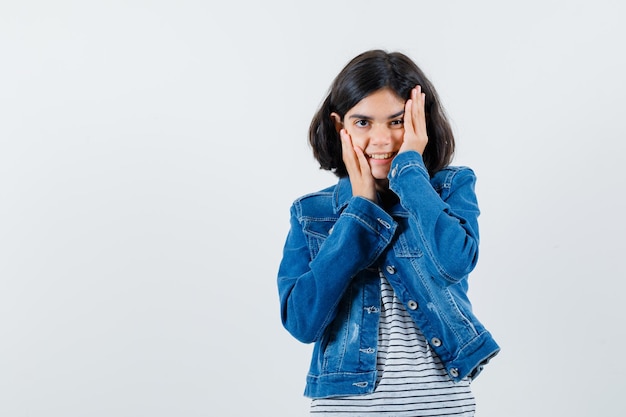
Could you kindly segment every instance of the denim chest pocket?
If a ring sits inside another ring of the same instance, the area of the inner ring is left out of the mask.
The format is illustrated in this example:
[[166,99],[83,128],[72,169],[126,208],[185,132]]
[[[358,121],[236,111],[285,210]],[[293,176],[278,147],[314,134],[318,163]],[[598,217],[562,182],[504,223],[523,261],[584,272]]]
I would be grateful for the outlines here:
[[402,258],[418,258],[423,256],[423,252],[419,246],[417,236],[415,236],[413,230],[405,228],[406,224],[402,224],[403,231],[399,235],[396,242],[393,247],[394,252],[395,256]]
[[332,229],[337,219],[316,219],[314,220],[305,220],[303,223],[303,231],[306,237],[308,246],[310,251],[311,259],[312,259],[317,255],[322,244],[332,232]]

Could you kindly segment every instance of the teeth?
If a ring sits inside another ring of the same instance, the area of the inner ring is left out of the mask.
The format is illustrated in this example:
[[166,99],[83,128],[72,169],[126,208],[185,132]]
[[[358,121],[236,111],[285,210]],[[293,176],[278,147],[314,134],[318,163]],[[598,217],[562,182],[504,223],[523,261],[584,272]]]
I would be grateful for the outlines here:
[[368,156],[372,159],[388,159],[390,158],[395,154],[391,153],[387,153],[385,154],[372,154]]

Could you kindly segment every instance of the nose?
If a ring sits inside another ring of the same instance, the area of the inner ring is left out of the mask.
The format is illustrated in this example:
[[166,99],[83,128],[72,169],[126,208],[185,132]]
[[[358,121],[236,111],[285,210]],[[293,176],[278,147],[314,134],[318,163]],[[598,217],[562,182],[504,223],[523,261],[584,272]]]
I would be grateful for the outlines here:
[[373,145],[388,145],[391,141],[391,130],[387,124],[379,123],[381,124],[374,124],[370,132],[370,143]]

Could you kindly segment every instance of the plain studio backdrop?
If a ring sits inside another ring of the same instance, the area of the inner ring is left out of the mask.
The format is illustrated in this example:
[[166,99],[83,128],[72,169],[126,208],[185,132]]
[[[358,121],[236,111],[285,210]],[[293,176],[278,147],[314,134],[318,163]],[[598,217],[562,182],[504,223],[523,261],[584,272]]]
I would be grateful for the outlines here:
[[489,1],[419,1],[213,2],[189,0],[165,1],[2,1],[0,8],[0,409],[1,417],[252,416],[304,416],[310,403],[302,394],[312,346],[298,343],[281,327],[276,282],[292,199],[336,182],[332,174],[319,170],[306,141],[308,125],[336,73],[355,55],[373,47],[401,51],[411,56],[433,81],[449,114],[459,144],[454,164],[472,166],[478,177],[477,191],[481,208],[481,259],[469,282],[475,311],[503,348],[473,384],[479,417],[623,415],[625,321],[624,182],[626,67],[624,51],[626,7],[616,1]]

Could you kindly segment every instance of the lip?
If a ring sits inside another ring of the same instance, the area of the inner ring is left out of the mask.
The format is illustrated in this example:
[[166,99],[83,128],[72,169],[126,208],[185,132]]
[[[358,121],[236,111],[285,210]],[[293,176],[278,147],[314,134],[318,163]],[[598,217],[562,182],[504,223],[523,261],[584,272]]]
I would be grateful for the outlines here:
[[391,161],[397,154],[397,152],[387,152],[385,153],[380,153],[366,154],[368,159],[372,163],[385,163]]

